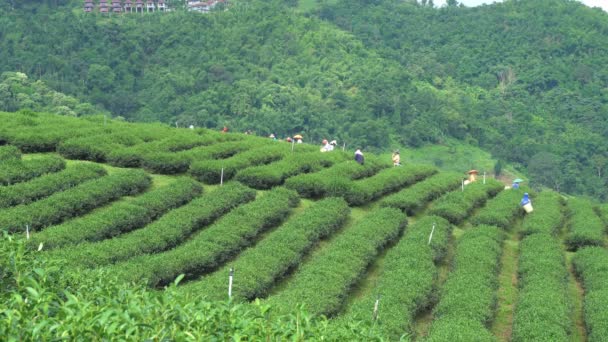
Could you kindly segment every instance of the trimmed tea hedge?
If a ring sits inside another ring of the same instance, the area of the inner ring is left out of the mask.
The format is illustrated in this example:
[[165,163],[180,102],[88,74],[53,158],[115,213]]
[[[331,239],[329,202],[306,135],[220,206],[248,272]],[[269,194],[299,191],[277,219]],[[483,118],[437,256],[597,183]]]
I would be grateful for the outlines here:
[[608,312],[606,309],[608,306],[608,250],[598,247],[587,247],[578,251],[573,258],[573,262],[576,272],[583,283],[585,289],[584,310],[584,317],[587,334],[587,340],[591,342],[602,342],[608,340]]
[[350,290],[359,280],[369,265],[388,242],[398,237],[408,221],[406,217],[399,209],[389,208],[381,208],[373,211],[353,226],[343,231],[337,236],[321,251],[312,258],[299,269],[280,292],[268,298],[268,303],[284,310],[295,307],[298,303],[305,303],[307,310],[314,314],[334,315],[341,309]]
[[498,275],[500,268],[500,259],[502,252],[502,242],[504,238],[504,234],[498,227],[483,225],[468,229],[458,241],[454,263],[454,269],[449,275],[441,291],[441,298],[434,310],[435,321],[431,325],[428,341],[445,341],[446,334],[451,330],[453,335],[461,333],[465,336],[470,336],[472,327],[481,328],[479,332],[481,338],[476,340],[487,340],[487,336],[491,336],[485,327],[489,324],[494,316],[494,310],[496,302],[496,291],[498,287]]
[[603,222],[594,210],[591,202],[583,199],[574,198],[567,201],[567,206],[571,213],[569,228],[569,232],[565,238],[565,243],[571,251],[586,246],[604,246],[604,234],[605,228]]
[[457,224],[466,218],[477,207],[483,204],[490,197],[494,196],[504,188],[504,185],[500,182],[492,179],[488,179],[485,185],[481,182],[477,182],[467,185],[463,191],[456,190],[441,197],[433,204],[429,211],[429,215],[435,215],[443,217],[447,219],[452,223]]
[[0,187],[0,208],[4,208],[21,204],[27,204],[50,195],[70,188],[86,181],[106,175],[106,171],[103,167],[96,165],[76,165],[58,172],[45,175],[33,179],[27,182],[19,183],[10,186]]
[[461,185],[461,174],[452,172],[441,172],[413,185],[408,188],[386,197],[380,203],[381,206],[398,208],[410,215],[412,215],[428,202]]
[[52,173],[65,169],[65,161],[61,158],[57,156],[42,156],[29,160],[11,159],[0,162],[0,185],[10,185],[16,183],[27,181],[47,173]]
[[241,249],[253,244],[257,236],[266,230],[277,225],[287,217],[292,208],[300,201],[295,192],[282,188],[276,188],[253,201],[234,210],[209,227],[194,235],[184,243],[171,250],[159,254],[142,256],[111,266],[109,271],[114,272],[122,279],[129,281],[146,279],[150,286],[164,285],[172,281],[181,274],[186,274],[186,278],[190,279],[214,270],[229,258],[239,253]]
[[452,227],[448,221],[438,216],[425,216],[409,227],[397,245],[388,251],[385,257],[382,272],[377,280],[376,291],[356,301],[351,308],[340,320],[371,321],[374,303],[379,297],[379,308],[376,326],[381,332],[392,340],[398,340],[403,334],[412,335],[414,331],[413,325],[416,314],[435,301],[438,269],[435,263],[440,262],[446,254],[447,248]]
[[0,229],[7,229],[11,232],[24,231],[27,223],[31,231],[40,229],[63,221],[72,217],[78,216],[125,195],[133,195],[143,191],[151,185],[151,177],[144,172],[139,170],[131,170],[127,171],[120,171],[104,177],[82,183],[65,191],[57,193],[36,202],[26,205],[21,205],[2,210],[0,210]]
[[87,160],[98,162],[105,162],[110,151],[120,149],[124,146],[133,146],[144,141],[132,135],[122,134],[113,134],[103,133],[98,135],[78,137],[61,142],[57,148],[57,152],[66,158],[70,159]]
[[519,205],[524,193],[530,191],[524,187],[520,189],[514,189],[506,190],[501,192],[493,198],[487,201],[485,205],[471,220],[473,225],[491,225],[500,227],[504,229],[509,229],[515,218],[523,216],[525,210]]
[[0,161],[3,161],[15,159],[21,159],[21,154],[20,150],[16,147],[14,146],[7,145],[3,146],[0,146]]
[[299,214],[292,217],[283,225],[253,247],[242,252],[236,259],[212,274],[182,287],[185,292],[205,293],[206,298],[213,300],[227,299],[227,281],[230,267],[236,270],[232,292],[233,300],[251,300],[257,297],[264,297],[276,281],[290,270],[300,264],[304,256],[318,240],[332,234],[341,227],[348,217],[350,210],[346,202],[340,198],[328,198],[317,202]]
[[526,215],[520,232],[523,236],[538,233],[543,233],[550,234],[554,236],[558,234],[560,228],[564,220],[563,218],[562,209],[564,202],[563,198],[558,193],[551,191],[543,191],[537,196],[533,200],[534,211]]
[[191,200],[202,192],[202,188],[198,182],[189,178],[181,178],[166,186],[143,194],[131,200],[114,203],[84,216],[70,220],[60,225],[49,227],[41,232],[34,234],[31,240],[31,245],[37,247],[40,243],[44,243],[44,248],[48,249],[90,241],[97,241],[142,227],[151,222],[161,215]]
[[518,275],[520,288],[514,315],[512,340],[516,342],[521,341],[571,341],[572,315],[568,289],[568,280],[569,274],[566,266],[564,254],[560,242],[548,234],[534,234],[523,239],[520,245],[520,251]]
[[145,227],[111,239],[98,242],[86,243],[60,250],[52,251],[48,253],[54,258],[64,260],[72,265],[80,265],[88,267],[95,267],[109,264],[124,260],[139,255],[160,252],[175,247],[194,232],[208,225],[215,220],[239,205],[255,199],[255,191],[237,183],[229,183],[210,193],[205,194],[195,199],[186,205],[169,212]]

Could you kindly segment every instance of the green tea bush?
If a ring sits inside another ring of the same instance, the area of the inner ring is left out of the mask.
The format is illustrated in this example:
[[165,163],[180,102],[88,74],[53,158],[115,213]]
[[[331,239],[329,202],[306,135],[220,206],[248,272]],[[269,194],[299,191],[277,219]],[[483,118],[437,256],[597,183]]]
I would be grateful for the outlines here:
[[30,231],[38,230],[51,225],[59,223],[65,220],[85,213],[95,208],[110,202],[124,195],[132,195],[141,192],[150,186],[151,182],[150,176],[143,172],[144,171],[122,171],[82,183],[65,191],[57,193],[36,202],[26,205],[21,205],[2,210],[0,210],[0,229],[6,229],[11,232],[21,231],[25,230],[26,224],[30,226]]
[[412,335],[414,331],[413,324],[417,313],[430,306],[436,299],[436,283],[438,275],[438,269],[435,263],[439,262],[445,257],[452,227],[448,221],[438,216],[424,216],[408,228],[396,246],[390,249],[386,254],[381,272],[378,278],[376,288],[374,292],[356,300],[349,311],[338,320],[357,320],[373,322],[372,311],[375,302],[379,297],[379,310],[375,324],[382,333],[393,340],[397,340],[403,335]]
[[[452,328],[456,335],[461,323],[472,324],[479,326],[483,326],[489,323],[493,317],[496,300],[496,291],[498,287],[498,273],[500,268],[499,263],[502,250],[503,233],[498,227],[482,225],[467,230],[459,240],[457,245],[453,269],[450,273],[441,291],[441,298],[434,310],[435,319],[430,330],[429,340],[440,340],[443,333],[450,330],[449,325],[453,324]],[[487,335],[487,330],[483,329],[479,332],[482,336]],[[442,331],[441,335],[436,331]]]
[[568,201],[567,206],[571,213],[569,227],[569,231],[565,238],[565,242],[570,251],[586,246],[604,246],[604,232],[605,230],[604,223],[594,210],[592,203],[586,200],[574,198]]
[[5,161],[15,159],[21,159],[21,152],[17,147],[8,145],[4,145],[6,146],[0,146],[0,161]]
[[57,152],[66,158],[70,159],[87,160],[98,162],[105,162],[109,154],[114,150],[120,149],[124,146],[131,146],[142,142],[142,140],[132,135],[126,134],[112,134],[104,133],[104,134],[74,138],[61,142],[57,148]]
[[87,241],[97,241],[130,231],[145,226],[161,215],[188,202],[201,193],[202,189],[199,183],[189,178],[182,177],[162,188],[147,192],[129,201],[123,201],[117,202],[88,214],[68,221],[56,226],[51,226],[33,236],[29,243],[36,248],[42,242],[45,249],[51,249],[63,246],[81,243]]
[[352,184],[343,195],[350,205],[362,205],[377,199],[385,194],[393,192],[427,177],[437,172],[435,168],[423,165],[409,165],[407,166],[390,168],[382,170],[373,176],[360,180],[352,182]]
[[441,172],[396,193],[382,199],[380,205],[384,207],[391,207],[398,208],[405,212],[409,215],[413,215],[416,211],[420,209],[428,202],[461,185],[461,174],[452,172]]
[[471,220],[472,224],[477,225],[491,225],[500,227],[504,229],[508,229],[516,218],[523,216],[525,210],[519,205],[524,193],[530,191],[526,188],[517,189],[512,189],[501,192],[493,198],[487,201],[485,205]]
[[305,303],[307,309],[314,314],[334,315],[341,309],[349,292],[362,276],[369,265],[388,242],[398,237],[408,221],[406,216],[397,209],[391,208],[380,208],[373,211],[364,217],[361,221],[346,229],[329,242],[324,249],[303,265],[299,269],[280,292],[268,298],[268,303],[285,308],[293,307],[299,303]]
[[550,234],[554,236],[558,233],[561,226],[564,220],[562,209],[564,202],[563,198],[558,193],[551,191],[543,191],[537,196],[533,200],[534,211],[526,215],[521,227],[520,233],[524,236],[536,233],[543,233]]
[[608,340],[608,312],[605,307],[608,307],[608,250],[598,247],[585,247],[578,251],[573,258],[573,262],[577,275],[582,281],[585,290],[584,309],[584,318],[587,335],[587,340],[591,342],[598,342]]
[[238,300],[251,300],[257,297],[264,297],[279,278],[301,263],[303,257],[314,245],[320,239],[332,234],[341,227],[348,217],[350,210],[346,202],[340,198],[329,198],[316,202],[301,213],[293,216],[286,222],[254,246],[242,252],[236,259],[212,274],[181,287],[184,292],[204,293],[207,299],[219,300],[227,298],[227,281],[230,267],[235,270],[234,284],[232,290],[232,298]]
[[512,341],[571,341],[572,314],[568,294],[568,272],[565,261],[565,257],[559,241],[550,235],[543,233],[529,235],[523,239],[520,245],[520,251],[518,275],[519,294],[515,308]]
[[214,270],[228,259],[236,255],[244,248],[253,244],[257,236],[266,230],[279,224],[287,217],[292,208],[300,201],[295,192],[282,188],[275,188],[252,202],[235,209],[207,228],[193,235],[187,241],[168,251],[161,253],[136,257],[124,262],[111,266],[110,269],[120,275],[120,279],[135,280],[146,279],[150,286],[164,285],[170,282],[182,273],[186,274],[187,280]]
[[443,342],[447,341],[454,342],[497,342],[498,340],[484,325],[484,324],[476,320],[463,317],[450,316],[434,322],[431,327],[427,338],[422,340],[426,342]]
[[494,196],[504,188],[504,185],[498,181],[490,179],[484,184],[477,182],[465,186],[464,191],[456,190],[451,192],[439,198],[432,206],[429,210],[429,214],[436,215],[446,218],[452,223],[457,224],[463,220],[477,207],[483,204],[490,197]]
[[64,169],[66,165],[64,160],[62,158],[55,156],[41,156],[28,160],[12,159],[3,161],[0,165],[0,185],[9,185],[21,182],[24,182],[48,173],[57,172]]
[[106,175],[106,171],[103,167],[95,165],[76,165],[58,172],[40,176],[29,181],[8,186],[0,187],[0,208],[4,208],[21,204],[26,204],[48,196],[57,192],[63,191],[86,181]]
[[96,267],[124,260],[139,255],[160,252],[175,247],[194,232],[208,225],[226,213],[243,203],[249,202],[255,198],[255,191],[237,183],[227,183],[222,187],[210,193],[206,193],[183,206],[170,211],[155,221],[140,229],[104,241],[83,243],[63,249],[56,250],[49,253],[54,259],[60,259],[73,266],[81,265],[87,267]]

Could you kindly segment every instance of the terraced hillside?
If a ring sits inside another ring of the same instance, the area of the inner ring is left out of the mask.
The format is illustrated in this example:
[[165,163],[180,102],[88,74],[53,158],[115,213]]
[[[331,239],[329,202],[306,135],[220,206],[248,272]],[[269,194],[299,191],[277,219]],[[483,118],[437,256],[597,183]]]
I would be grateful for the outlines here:
[[[390,162],[368,154],[363,165],[356,163],[348,151],[319,152],[318,147],[200,129],[178,129],[152,124],[132,124],[95,117],[80,119],[24,112],[0,114],[0,180],[0,228],[26,240],[29,248],[45,258],[81,273],[104,271],[122,282],[139,282],[156,291],[180,279],[174,300],[183,303],[203,300],[248,303],[257,299],[273,308],[268,317],[287,317],[301,304],[309,314],[329,316],[328,328],[351,322],[371,328],[370,339],[437,341],[605,341],[608,337],[608,321],[603,313],[608,300],[605,284],[608,256],[606,245],[608,206],[579,199],[568,199],[551,191],[535,192],[528,188],[506,189],[502,183],[490,178],[462,186],[462,174],[443,172],[426,165],[391,166]],[[519,203],[524,192],[530,192],[535,211],[525,215]],[[55,335],[15,335],[18,323],[4,331],[9,335],[36,339]]]

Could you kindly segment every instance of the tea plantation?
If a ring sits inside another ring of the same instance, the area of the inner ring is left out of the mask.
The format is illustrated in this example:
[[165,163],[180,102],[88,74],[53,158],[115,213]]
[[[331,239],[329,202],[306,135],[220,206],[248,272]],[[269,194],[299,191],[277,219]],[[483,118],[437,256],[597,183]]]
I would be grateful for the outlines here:
[[[391,162],[367,153],[363,166],[354,161],[351,151],[319,152],[318,146],[283,142],[244,134],[173,128],[158,124],[134,124],[97,117],[73,118],[30,112],[0,113],[0,229],[4,233],[0,245],[0,336],[9,341],[49,340],[193,340],[468,341],[608,341],[608,253],[607,244],[608,205],[527,188],[506,189],[503,183],[488,177],[464,186],[462,174],[441,171],[429,165],[392,166]],[[526,215],[518,202],[527,191],[533,200],[534,211]]]

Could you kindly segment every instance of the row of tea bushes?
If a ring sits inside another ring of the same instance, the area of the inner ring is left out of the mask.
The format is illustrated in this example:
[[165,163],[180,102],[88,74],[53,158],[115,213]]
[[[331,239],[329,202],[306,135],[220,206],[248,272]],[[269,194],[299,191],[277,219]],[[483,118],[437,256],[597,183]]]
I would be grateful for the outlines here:
[[268,303],[287,310],[294,307],[300,303],[304,303],[307,310],[314,314],[334,315],[341,309],[350,291],[362,277],[368,267],[388,243],[398,237],[408,222],[406,216],[397,209],[391,208],[380,208],[373,211],[352,226],[347,228],[334,238],[318,253],[314,254],[310,260],[301,266],[280,292],[268,298]]
[[229,258],[235,256],[243,249],[255,243],[256,238],[265,231],[280,224],[289,214],[292,208],[298,204],[299,198],[295,192],[282,188],[275,188],[252,202],[235,209],[207,228],[195,234],[181,244],[171,250],[153,255],[147,255],[136,257],[110,267],[110,272],[117,274],[120,278],[128,281],[147,280],[149,286],[154,286],[168,284],[181,274],[186,274],[186,278],[190,279],[213,271]]
[[581,280],[585,289],[584,306],[584,318],[588,342],[602,342],[608,340],[608,308],[608,252],[605,248],[595,247],[587,247],[578,251],[573,258],[573,262],[577,275]]
[[15,159],[21,159],[21,152],[16,146],[8,145],[2,145],[4,146],[0,146],[0,161],[5,161]]
[[409,165],[407,166],[384,169],[372,176],[367,178],[352,182],[345,189],[332,188],[329,194],[336,195],[342,195],[350,205],[356,206],[365,204],[375,200],[386,194],[390,193],[417,182],[427,177],[436,173],[437,171],[434,167],[422,165]]
[[429,210],[429,214],[443,217],[447,219],[452,223],[457,224],[466,218],[477,207],[485,203],[488,198],[494,196],[504,188],[503,184],[496,180],[488,179],[484,185],[482,182],[475,182],[466,186],[462,192],[455,191],[448,193],[437,200]]
[[461,185],[461,174],[453,172],[441,172],[396,193],[386,197],[380,202],[380,206],[398,208],[405,212],[409,215],[413,215],[417,210],[421,209],[424,204],[452,190]]
[[33,235],[31,245],[36,246],[43,242],[45,250],[80,243],[87,241],[97,241],[124,233],[145,226],[161,215],[188,202],[202,193],[202,185],[190,178],[182,177],[164,187],[147,192],[131,200],[116,202],[86,215],[70,220],[59,225],[49,227],[42,231]]
[[0,165],[0,185],[4,185],[4,186],[27,181],[40,176],[44,174],[56,172],[65,169],[66,165],[65,161],[61,158],[57,156],[39,156],[29,160],[13,159],[4,160]]
[[512,341],[516,342],[533,341],[571,341],[572,313],[568,293],[568,272],[562,247],[559,241],[547,233],[538,233],[527,236],[521,241],[518,271],[518,279],[519,291],[514,314]]
[[378,278],[375,291],[357,300],[347,312],[338,321],[370,321],[374,320],[372,309],[377,299],[379,304],[375,324],[384,336],[388,336],[392,340],[398,340],[403,334],[412,336],[414,332],[413,326],[416,314],[432,304],[437,296],[436,284],[439,272],[437,265],[445,257],[450,237],[452,226],[447,220],[437,216],[425,216],[408,227],[404,235],[395,247],[391,248],[386,254],[381,273]]
[[287,178],[300,174],[317,172],[332,165],[336,162],[345,161],[345,154],[339,153],[322,153],[316,152],[300,153],[291,154],[280,160],[269,164],[250,167],[240,171],[236,174],[235,179],[251,187],[258,189],[269,189],[275,186],[282,185]]
[[106,171],[103,167],[96,165],[90,165],[77,165],[69,167],[61,171],[40,176],[27,182],[18,183],[13,185],[0,187],[0,208],[4,208],[21,204],[27,204],[45,197],[57,192],[63,191],[86,181],[106,175]]
[[434,311],[434,320],[431,326],[427,341],[447,341],[452,340],[457,332],[459,341],[495,341],[494,337],[487,328],[494,316],[494,310],[497,298],[498,278],[504,233],[499,227],[482,225],[467,230],[458,241],[454,262],[454,268],[442,288],[440,300]]
[[584,199],[574,198],[567,201],[567,206],[571,213],[569,225],[569,231],[565,238],[565,243],[571,251],[586,246],[604,246],[604,237],[605,227],[603,222],[593,208],[593,203]]
[[473,225],[491,225],[500,227],[504,229],[508,229],[517,217],[521,217],[524,213],[524,209],[519,205],[524,193],[530,191],[526,188],[522,188],[520,189],[514,189],[506,190],[501,192],[493,198],[487,201],[485,205],[475,216],[471,221]]
[[563,217],[562,212],[565,201],[558,193],[551,191],[541,191],[537,197],[532,199],[534,208],[533,212],[526,215],[521,228],[520,233],[524,236],[537,233],[549,234],[555,236],[557,235],[563,223]]
[[255,198],[255,191],[237,183],[229,183],[211,193],[206,193],[183,206],[170,211],[155,221],[140,229],[110,239],[97,242],[86,242],[78,245],[56,250],[49,252],[52,258],[63,260],[73,266],[97,267],[125,260],[140,255],[160,252],[175,247],[195,232],[207,226],[220,217],[243,203],[249,202]]
[[151,182],[150,176],[141,170],[118,171],[116,173],[82,183],[65,191],[57,193],[36,202],[26,205],[22,205],[0,210],[0,228],[7,229],[11,232],[22,231],[29,225],[30,231],[39,230],[43,228],[83,214],[125,195],[132,195],[142,192],[150,186]]
[[293,216],[286,222],[253,247],[243,251],[236,259],[212,274],[182,287],[184,293],[192,292],[204,294],[207,299],[212,300],[227,299],[227,281],[230,268],[234,269],[234,284],[232,290],[232,298],[238,300],[249,300],[266,296],[276,281],[301,263],[304,256],[319,240],[332,234],[340,228],[348,218],[350,210],[346,202],[340,198],[328,198],[316,202],[302,212]]

